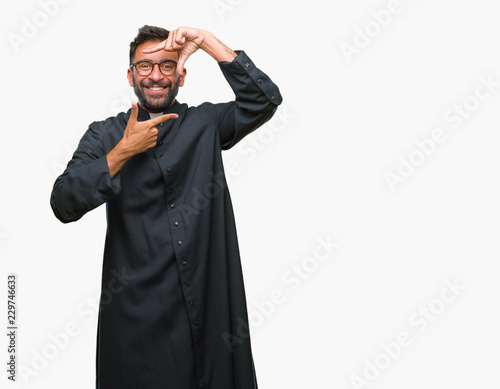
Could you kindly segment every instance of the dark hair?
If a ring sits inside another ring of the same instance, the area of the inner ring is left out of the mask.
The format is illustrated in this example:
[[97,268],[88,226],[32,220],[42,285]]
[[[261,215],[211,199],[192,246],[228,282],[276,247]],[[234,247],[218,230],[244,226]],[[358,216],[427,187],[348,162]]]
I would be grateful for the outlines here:
[[132,65],[137,47],[141,44],[149,41],[156,42],[154,41],[160,42],[168,39],[169,31],[163,28],[153,26],[145,25],[138,30],[138,34],[134,40],[130,44],[129,61],[129,65]]

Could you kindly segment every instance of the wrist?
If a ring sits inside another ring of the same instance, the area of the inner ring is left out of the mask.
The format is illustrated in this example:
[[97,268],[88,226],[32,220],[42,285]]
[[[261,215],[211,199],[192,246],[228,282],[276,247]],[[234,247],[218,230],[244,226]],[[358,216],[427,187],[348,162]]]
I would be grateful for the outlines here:
[[212,33],[207,31],[203,31],[204,40],[200,48],[206,52],[211,56],[218,62],[232,62],[237,55],[235,52],[226,46],[215,37]]
[[126,142],[123,138],[107,155],[107,160],[110,171],[114,171],[117,167],[119,169],[135,154],[126,146]]

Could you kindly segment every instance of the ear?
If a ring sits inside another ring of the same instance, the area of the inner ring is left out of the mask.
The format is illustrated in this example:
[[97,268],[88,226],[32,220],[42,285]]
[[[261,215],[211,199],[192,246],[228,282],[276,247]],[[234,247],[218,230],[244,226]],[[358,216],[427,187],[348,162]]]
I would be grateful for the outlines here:
[[129,84],[132,88],[134,86],[133,81],[133,77],[132,70],[133,69],[129,68],[128,67],[127,76],[129,83]]
[[182,74],[180,75],[179,76],[179,87],[182,87],[184,85],[186,74],[187,76],[187,71],[184,67]]

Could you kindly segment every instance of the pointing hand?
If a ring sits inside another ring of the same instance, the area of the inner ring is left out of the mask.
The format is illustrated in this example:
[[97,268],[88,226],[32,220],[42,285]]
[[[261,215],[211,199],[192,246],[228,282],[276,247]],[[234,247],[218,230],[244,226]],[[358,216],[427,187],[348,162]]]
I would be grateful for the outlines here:
[[155,146],[157,141],[158,130],[155,126],[168,120],[178,118],[178,114],[165,114],[156,118],[141,122],[137,121],[138,113],[138,108],[137,104],[133,103],[130,117],[123,135],[122,141],[131,155],[135,155],[143,152]]

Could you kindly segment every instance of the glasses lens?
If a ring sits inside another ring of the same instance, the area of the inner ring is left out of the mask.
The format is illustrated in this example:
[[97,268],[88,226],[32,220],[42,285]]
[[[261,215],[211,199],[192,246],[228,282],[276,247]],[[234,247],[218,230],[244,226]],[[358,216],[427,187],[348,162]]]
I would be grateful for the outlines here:
[[153,64],[147,61],[140,61],[136,63],[136,68],[139,74],[144,76],[149,75],[149,74],[152,70]]
[[176,63],[172,61],[167,61],[159,64],[160,71],[165,75],[172,75],[174,72],[176,68]]

